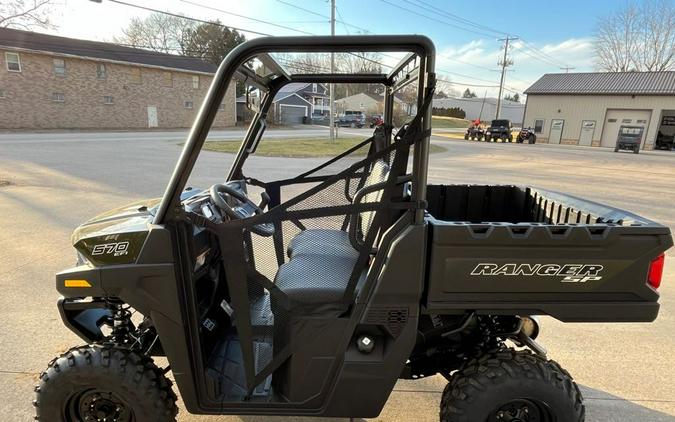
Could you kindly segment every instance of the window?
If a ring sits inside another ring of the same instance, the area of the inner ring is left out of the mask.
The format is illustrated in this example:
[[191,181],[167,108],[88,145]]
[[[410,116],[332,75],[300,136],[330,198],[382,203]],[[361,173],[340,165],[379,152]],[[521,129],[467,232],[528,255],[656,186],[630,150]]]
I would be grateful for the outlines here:
[[622,124],[628,124],[632,122],[632,119],[622,119]]
[[19,54],[17,53],[6,52],[5,55],[6,62],[6,66],[8,71],[17,72],[21,72],[21,67]]
[[61,102],[61,103],[65,101],[65,95],[62,93],[53,93],[52,97],[52,101],[57,102]]
[[104,96],[103,99],[104,104],[110,105],[113,104],[113,96]]
[[535,133],[542,133],[545,122],[545,120],[543,119],[536,119],[534,125],[534,129]]
[[616,123],[617,121],[617,119],[608,119],[608,123]]
[[645,124],[648,122],[645,120],[636,120],[636,123],[639,124]]
[[191,101],[185,101],[184,106],[187,109],[192,109],[193,107],[193,102]]
[[197,75],[193,76],[192,77],[192,85],[193,89],[199,89],[199,82],[200,84],[199,76],[195,76]]
[[107,77],[107,72],[106,65],[102,63],[98,63],[96,68],[97,76],[98,79],[106,79]]
[[313,93],[317,93],[317,85],[318,84],[314,83],[312,85],[312,91]]
[[64,77],[66,74],[66,69],[65,60],[63,59],[56,58],[54,59],[53,60],[54,69],[54,73],[57,77],[58,76]]
[[141,68],[133,68],[131,69],[130,70],[130,83],[135,84],[141,84],[142,82]]
[[171,72],[164,72],[163,75],[163,86],[168,87],[172,87],[173,85],[173,77]]

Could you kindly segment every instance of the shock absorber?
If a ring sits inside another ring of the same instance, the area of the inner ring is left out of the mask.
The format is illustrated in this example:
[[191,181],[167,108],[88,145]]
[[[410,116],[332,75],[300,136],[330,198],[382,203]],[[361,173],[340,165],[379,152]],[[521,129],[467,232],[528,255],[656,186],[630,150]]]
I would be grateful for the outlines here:
[[112,326],[111,337],[114,342],[119,345],[128,345],[132,339],[134,340],[131,335],[135,328],[131,320],[132,312],[129,310],[130,306],[116,299],[107,299],[108,307],[112,313]]

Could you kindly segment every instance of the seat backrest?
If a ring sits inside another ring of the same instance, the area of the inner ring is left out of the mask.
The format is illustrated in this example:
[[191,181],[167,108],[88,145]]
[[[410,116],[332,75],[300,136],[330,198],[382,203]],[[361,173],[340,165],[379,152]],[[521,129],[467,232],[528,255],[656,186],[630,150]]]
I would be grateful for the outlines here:
[[[364,184],[363,189],[376,184],[381,183],[386,181],[390,172],[390,166],[382,160],[378,160],[373,163],[372,169]],[[375,217],[376,211],[374,210],[361,212],[360,215],[361,231],[365,237],[369,231]],[[365,194],[363,197],[362,203],[373,203],[380,202],[384,191],[381,189]]]

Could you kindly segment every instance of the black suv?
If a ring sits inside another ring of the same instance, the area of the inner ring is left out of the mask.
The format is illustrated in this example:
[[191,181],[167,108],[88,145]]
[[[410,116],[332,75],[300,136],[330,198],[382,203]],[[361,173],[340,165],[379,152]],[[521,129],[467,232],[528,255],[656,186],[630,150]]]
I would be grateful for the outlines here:
[[504,142],[508,141],[511,142],[513,141],[513,136],[511,132],[511,124],[509,120],[503,119],[497,119],[492,121],[490,125],[487,129],[485,135],[485,139],[488,140],[496,141],[500,139]]

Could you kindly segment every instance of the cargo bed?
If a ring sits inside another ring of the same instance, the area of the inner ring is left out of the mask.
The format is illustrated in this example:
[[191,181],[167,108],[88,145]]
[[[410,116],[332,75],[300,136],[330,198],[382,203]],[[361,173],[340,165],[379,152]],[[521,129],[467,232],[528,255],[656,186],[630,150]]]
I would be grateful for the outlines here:
[[673,245],[669,228],[631,213],[564,194],[530,187],[465,185],[429,185],[427,193],[430,255],[426,273],[428,290],[426,312],[437,314],[462,313],[468,311],[490,314],[550,315],[562,321],[591,322],[638,322],[654,320],[658,313],[658,293],[648,280],[649,267],[662,265],[662,253]]

